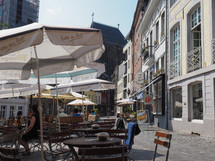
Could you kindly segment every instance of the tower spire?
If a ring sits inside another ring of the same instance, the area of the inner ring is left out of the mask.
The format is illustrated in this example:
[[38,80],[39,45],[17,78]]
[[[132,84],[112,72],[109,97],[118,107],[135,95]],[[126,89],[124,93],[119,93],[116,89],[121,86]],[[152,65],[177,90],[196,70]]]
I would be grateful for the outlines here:
[[93,11],[91,17],[92,15],[92,23],[94,20],[94,13]]

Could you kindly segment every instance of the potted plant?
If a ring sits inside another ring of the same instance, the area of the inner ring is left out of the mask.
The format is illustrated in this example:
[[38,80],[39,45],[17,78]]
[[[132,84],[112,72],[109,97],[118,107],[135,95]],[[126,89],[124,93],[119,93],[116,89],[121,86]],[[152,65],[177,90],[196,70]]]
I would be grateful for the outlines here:
[[146,48],[147,47],[143,47],[141,50],[142,55],[143,54]]
[[148,84],[148,80],[144,80],[142,84],[143,85]]
[[164,32],[162,32],[161,35],[161,40],[164,36]]
[[154,43],[154,45],[157,45],[158,44],[158,40],[155,40]]
[[157,73],[153,73],[152,75],[154,78],[158,76],[158,74]]
[[164,73],[164,69],[162,67],[160,70],[160,73]]

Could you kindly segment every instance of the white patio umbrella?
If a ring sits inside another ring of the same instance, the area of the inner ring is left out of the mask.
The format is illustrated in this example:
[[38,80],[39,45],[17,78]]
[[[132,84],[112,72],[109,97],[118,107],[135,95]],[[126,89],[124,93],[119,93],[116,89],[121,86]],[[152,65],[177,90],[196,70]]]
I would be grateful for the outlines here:
[[[0,94],[0,98],[6,98],[13,97],[26,96],[39,93],[38,86],[35,84],[17,84],[11,83],[13,84],[1,84]],[[46,89],[46,85],[41,85],[40,88],[41,90]]]
[[[85,65],[96,60],[100,58],[104,50],[103,45],[102,35],[100,30],[88,28],[82,28],[60,27],[42,25],[37,23],[32,24],[17,28],[4,30],[0,31],[0,70],[1,79],[9,80],[14,79],[29,79],[31,71],[33,69],[34,75],[38,77],[39,101],[39,105],[41,128],[40,132],[41,136],[41,145],[43,144],[42,117],[42,109],[40,95],[40,76],[74,69],[75,64],[78,67]],[[44,160],[43,147],[41,146],[41,154],[42,160]]]
[[[98,91],[104,90],[115,89],[115,84],[111,82],[105,80],[97,79],[89,79],[91,80],[86,80],[78,82],[71,82],[67,84],[64,84],[58,85],[57,90],[58,88],[58,93],[68,93],[72,91],[74,92],[87,91],[93,90]],[[56,92],[56,87],[50,89],[52,94],[55,94]]]
[[97,104],[93,102],[88,100],[75,100],[70,102],[66,105],[87,105],[85,106],[91,105],[95,105]]

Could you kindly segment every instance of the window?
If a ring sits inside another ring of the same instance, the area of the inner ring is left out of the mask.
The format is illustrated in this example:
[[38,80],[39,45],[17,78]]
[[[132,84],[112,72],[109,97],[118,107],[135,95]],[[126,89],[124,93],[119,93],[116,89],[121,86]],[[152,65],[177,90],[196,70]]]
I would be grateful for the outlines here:
[[[150,35],[150,42],[149,46],[153,46],[152,43],[153,32],[151,30]],[[152,47],[150,47],[150,55],[152,55]]]
[[164,55],[161,59],[161,69],[164,69]]
[[171,90],[171,99],[172,101],[171,100],[172,108],[172,117],[175,118],[182,118],[182,88],[180,88],[182,87]]
[[52,114],[52,104],[50,103],[48,103],[47,114]]
[[173,31],[173,57],[174,67],[172,68],[176,69],[174,71],[175,74],[173,75],[178,76],[180,73],[180,26],[178,25]]
[[202,67],[202,61],[201,44],[201,8],[199,7],[195,7],[197,8],[192,9],[188,16],[188,36],[187,34],[188,39],[187,44],[188,48],[187,59],[187,73],[197,70]]
[[153,100],[154,98],[153,107],[153,112],[154,114],[158,114],[161,115],[162,113],[162,81],[159,81],[155,83],[153,89],[154,93],[153,91]]
[[165,12],[163,12],[161,18],[161,41],[164,37],[164,33],[165,25]]
[[14,117],[15,115],[15,107],[14,106],[10,106],[10,110],[9,117]]
[[23,107],[24,106],[18,106],[18,112],[21,111],[22,113]]
[[192,41],[192,50],[197,48],[201,46],[201,9],[199,6],[191,15],[191,25]]
[[156,71],[160,70],[159,69],[159,59],[156,63]]
[[189,112],[190,116],[189,117],[191,122],[192,119],[196,119],[201,120],[203,119],[203,105],[202,88],[202,84],[201,82],[197,82],[199,83],[191,84],[189,87],[189,94],[190,98],[189,96],[190,101],[188,102],[190,102],[189,107]]
[[156,40],[154,41],[154,45],[157,45],[158,44],[159,34],[159,20],[156,24]]
[[6,113],[6,106],[1,106],[0,117],[5,117]]
[[170,2],[171,4],[169,5],[173,6],[178,0],[171,0]]

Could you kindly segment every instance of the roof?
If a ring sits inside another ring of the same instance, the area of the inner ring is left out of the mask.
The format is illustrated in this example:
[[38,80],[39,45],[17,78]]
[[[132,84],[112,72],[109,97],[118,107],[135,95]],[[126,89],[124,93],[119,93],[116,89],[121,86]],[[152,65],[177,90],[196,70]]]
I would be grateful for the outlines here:
[[127,42],[127,41],[123,35],[118,28],[102,24],[98,23],[93,21],[91,24],[91,28],[93,28],[100,29],[102,33],[103,39],[104,42],[107,43],[116,44],[124,46]]

